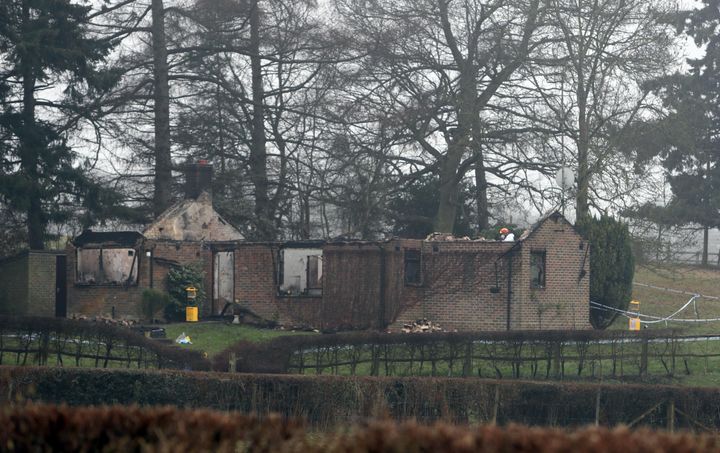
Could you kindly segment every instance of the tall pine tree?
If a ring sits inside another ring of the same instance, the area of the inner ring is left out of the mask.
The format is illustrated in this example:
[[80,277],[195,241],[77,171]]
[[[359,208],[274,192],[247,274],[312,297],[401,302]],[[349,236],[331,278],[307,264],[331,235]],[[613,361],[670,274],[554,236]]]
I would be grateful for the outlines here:
[[[110,41],[90,37],[88,30],[90,8],[69,0],[3,0],[0,4],[0,101],[2,108],[0,115],[0,200],[14,211],[23,214],[27,230],[27,242],[30,248],[43,249],[48,222],[62,219],[65,205],[74,203],[77,196],[98,188],[91,183],[82,170],[74,165],[75,155],[67,143],[67,132],[78,123],[72,118],[85,115],[87,97],[82,93],[93,95],[113,81],[106,74],[97,72],[94,65],[104,59],[111,47]],[[58,101],[51,101],[62,89],[65,95]]]

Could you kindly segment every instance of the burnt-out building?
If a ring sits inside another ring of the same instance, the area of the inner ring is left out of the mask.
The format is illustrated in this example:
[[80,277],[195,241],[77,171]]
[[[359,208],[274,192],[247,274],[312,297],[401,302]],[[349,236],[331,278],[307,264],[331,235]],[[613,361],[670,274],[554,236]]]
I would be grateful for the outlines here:
[[209,188],[213,169],[203,162],[187,166],[185,197],[161,215],[142,232],[84,232],[67,247],[68,314],[140,318],[142,292],[147,288],[166,290],[166,275],[173,266],[195,263],[205,271],[204,287],[209,299],[201,309],[201,316],[218,315],[230,304],[253,319],[262,319],[290,326],[306,326],[324,330],[383,329],[397,330],[405,323],[425,318],[448,330],[589,329],[589,246],[562,215],[555,212],[540,220],[515,242],[460,239],[437,234],[424,240],[396,238],[379,242],[347,241],[249,242],[213,209]]
[[283,324],[311,326],[324,330],[381,329],[399,330],[405,324],[421,319],[427,319],[449,330],[589,329],[589,245],[560,213],[553,213],[541,219],[515,242],[460,239],[438,234],[425,240],[395,239],[379,242],[294,242],[274,244],[239,242],[225,245],[233,254],[235,269],[233,298],[243,307],[261,318],[276,320]]
[[[105,316],[124,318],[141,318],[141,295],[145,289],[166,290],[166,275],[173,266],[197,264],[205,272],[205,288],[213,288],[213,275],[218,277],[229,272],[229,263],[212,247],[213,243],[243,240],[242,234],[219,215],[213,208],[210,187],[212,175],[212,167],[203,161],[186,166],[186,176],[185,197],[163,213],[142,232],[101,232],[85,231],[67,245],[68,315]],[[216,290],[211,292],[211,301],[203,307],[205,315],[210,314],[215,304],[222,305],[233,300],[227,291]]]

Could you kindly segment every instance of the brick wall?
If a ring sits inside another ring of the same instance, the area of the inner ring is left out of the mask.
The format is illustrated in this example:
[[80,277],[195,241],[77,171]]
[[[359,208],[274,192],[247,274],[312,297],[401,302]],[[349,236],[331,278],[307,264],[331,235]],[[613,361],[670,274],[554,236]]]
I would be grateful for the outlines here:
[[342,245],[329,245],[323,248],[323,266],[324,270],[322,308],[321,316],[324,329],[364,329],[380,326],[381,259],[381,247],[375,244],[344,244]]
[[28,253],[26,252],[19,255],[5,259],[0,262],[0,288],[2,288],[2,293],[0,293],[0,314],[23,315],[27,313],[28,293]]
[[[511,330],[532,329],[591,329],[589,322],[589,254],[588,245],[563,218],[551,217],[539,226],[523,243],[452,241],[422,242],[423,284],[416,288],[405,286],[405,291],[398,292],[398,312],[395,322],[390,323],[389,330],[399,330],[403,324],[426,318],[449,330],[505,330],[507,326],[508,294],[508,274],[510,274],[510,326]],[[530,257],[532,251],[546,252],[546,286],[542,288],[531,288]],[[402,280],[390,275],[395,285]],[[393,267],[402,266],[402,262],[394,262]],[[584,277],[580,278],[582,268],[586,271]],[[496,286],[499,292],[491,291]],[[497,282],[495,267],[497,262]]]
[[[428,319],[448,330],[505,330],[507,317],[507,258],[500,258],[501,254],[506,252],[512,247],[512,243],[468,241],[422,241],[422,253],[423,283],[415,289],[416,293],[408,292],[401,294],[401,310],[395,322],[389,326],[390,330],[398,330],[405,323],[410,323],[418,319]],[[497,293],[490,290],[497,287]],[[495,268],[497,262],[497,281]]]
[[[589,321],[589,280],[590,252],[588,243],[581,238],[567,221],[558,217],[551,217],[537,228],[525,242],[519,255],[522,261],[522,269],[516,274],[521,277],[516,286],[516,291],[523,303],[516,311],[513,321],[514,329],[591,329]],[[533,251],[546,252],[546,284],[544,288],[530,288],[530,255]],[[581,272],[584,268],[585,274],[581,279]]]
[[[279,248],[279,244],[264,244],[238,243],[235,249],[235,299],[241,305],[259,316],[268,320],[273,320],[288,326],[308,326],[321,327],[321,314],[322,296],[279,296],[276,279],[277,265],[277,259]],[[323,273],[327,272],[323,261]]]
[[28,314],[35,316],[44,316],[51,317],[55,316],[56,288],[56,254],[48,253],[37,253],[31,251],[28,257]]
[[[174,264],[187,264],[200,262],[206,275],[204,285],[208,299],[202,307],[201,315],[208,315],[211,309],[212,273],[212,253],[208,247],[199,242],[189,242],[154,240],[146,240],[136,251],[138,259],[138,281],[136,285],[81,285],[76,283],[76,249],[71,245],[67,246],[68,298],[68,316],[78,315],[93,316],[114,316],[118,318],[138,319],[142,316],[140,306],[143,290],[150,288],[166,291],[166,280],[167,274]],[[152,257],[146,256],[149,251]]]

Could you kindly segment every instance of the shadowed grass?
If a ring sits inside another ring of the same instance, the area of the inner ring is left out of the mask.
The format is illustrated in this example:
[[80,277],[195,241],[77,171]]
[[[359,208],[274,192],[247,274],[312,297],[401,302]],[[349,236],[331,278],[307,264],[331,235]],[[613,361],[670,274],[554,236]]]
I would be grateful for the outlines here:
[[190,337],[193,344],[189,345],[177,345],[183,348],[187,348],[206,352],[210,358],[211,357],[228,347],[241,341],[262,342],[281,336],[301,334],[312,334],[312,332],[303,332],[273,329],[262,329],[245,325],[236,325],[225,322],[215,321],[206,321],[194,323],[177,323],[160,326],[166,328],[167,338],[174,340],[183,332]]

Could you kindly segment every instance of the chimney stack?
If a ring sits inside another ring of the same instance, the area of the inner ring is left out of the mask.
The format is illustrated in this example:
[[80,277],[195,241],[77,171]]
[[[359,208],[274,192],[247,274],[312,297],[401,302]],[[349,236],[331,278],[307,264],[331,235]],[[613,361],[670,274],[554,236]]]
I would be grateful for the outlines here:
[[213,167],[205,159],[199,160],[195,163],[189,163],[185,165],[185,199],[196,199],[202,192],[206,192],[212,196],[212,177]]

